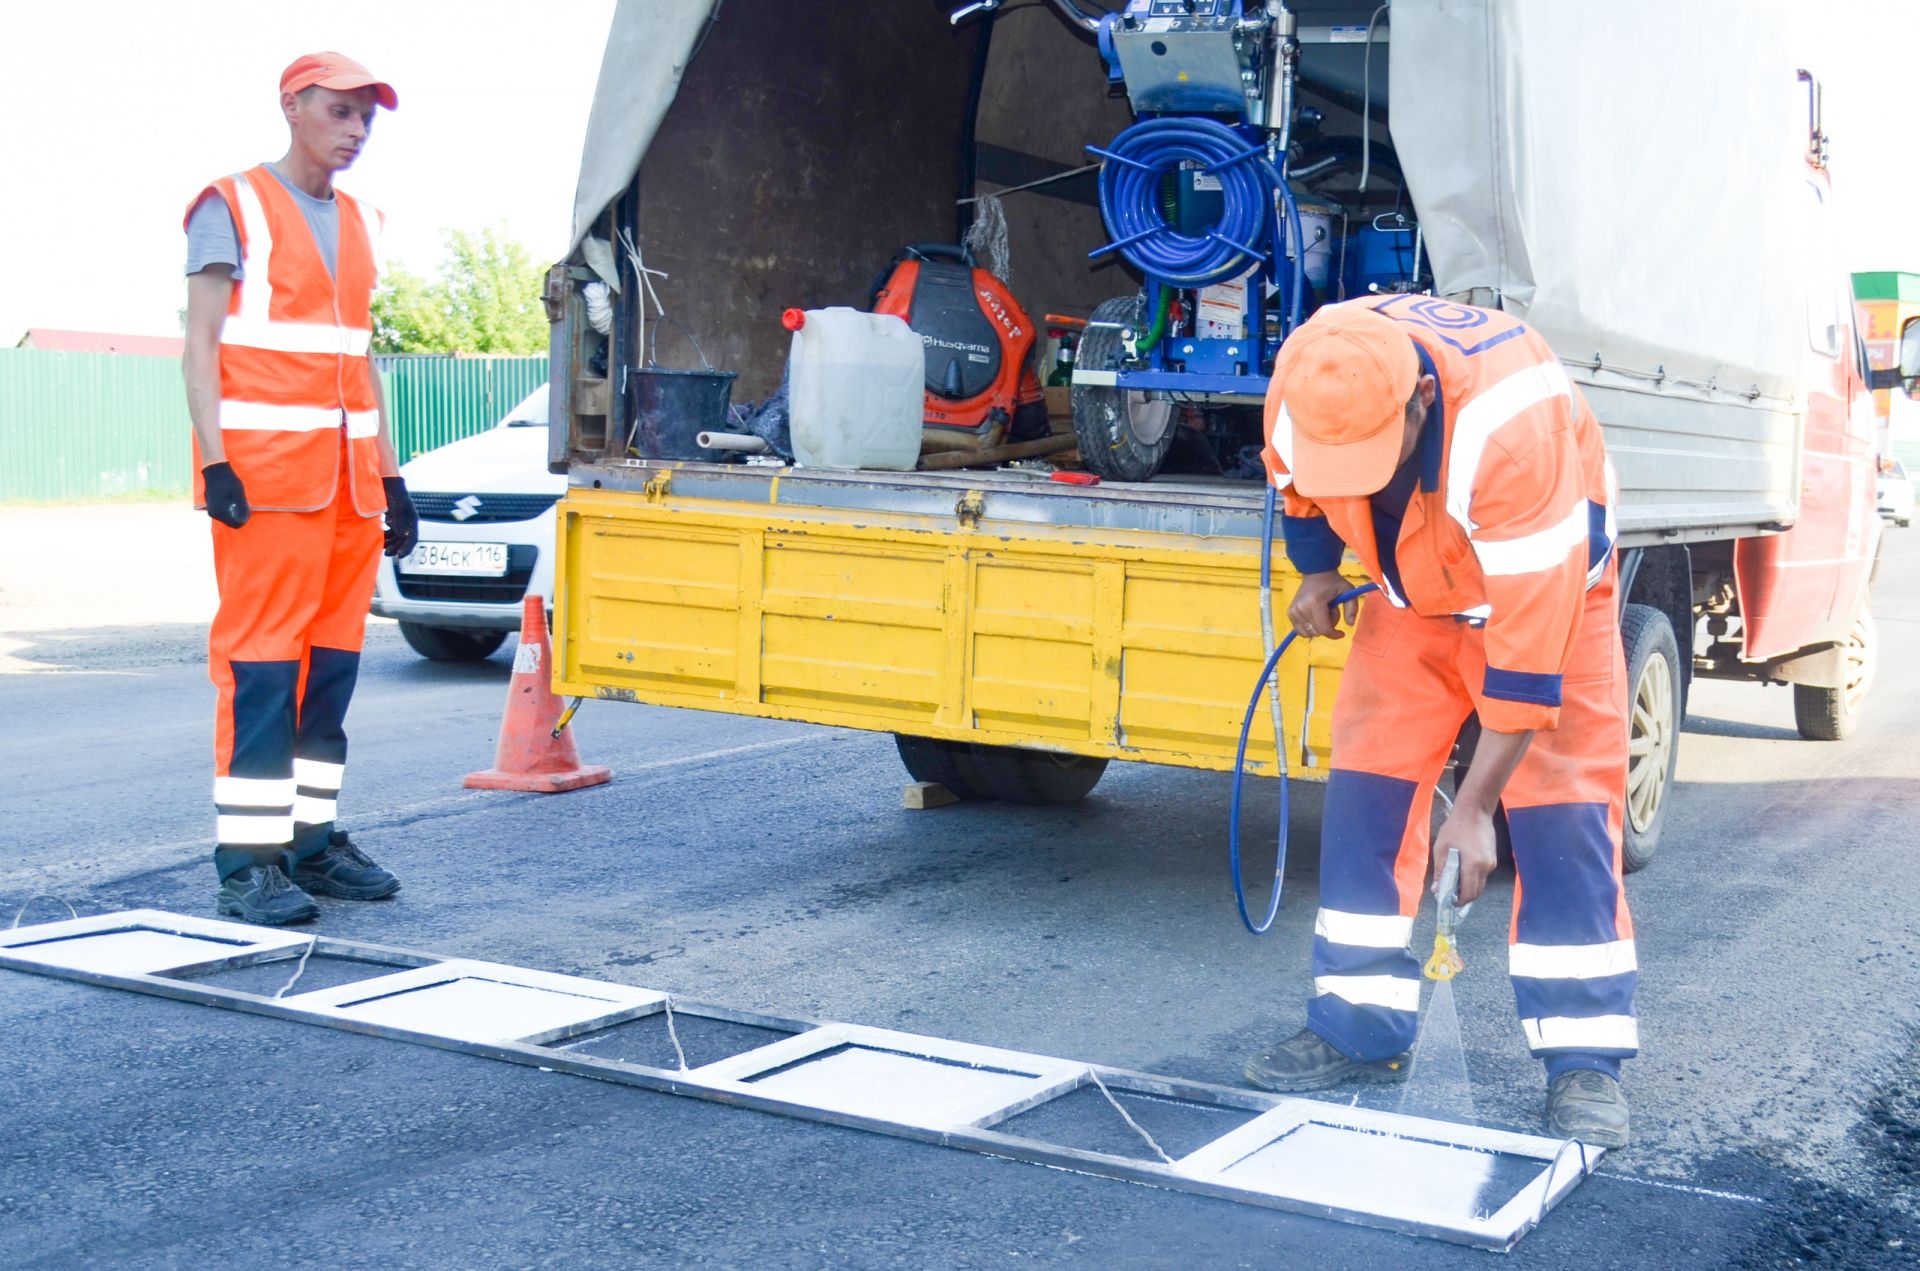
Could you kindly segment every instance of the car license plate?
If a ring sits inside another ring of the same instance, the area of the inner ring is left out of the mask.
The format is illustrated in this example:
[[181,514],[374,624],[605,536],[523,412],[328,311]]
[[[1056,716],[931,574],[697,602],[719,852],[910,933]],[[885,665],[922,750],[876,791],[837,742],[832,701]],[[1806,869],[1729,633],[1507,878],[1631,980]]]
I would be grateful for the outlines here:
[[420,542],[408,555],[397,561],[397,568],[404,573],[442,575],[500,577],[508,571],[508,545],[499,543],[449,542]]

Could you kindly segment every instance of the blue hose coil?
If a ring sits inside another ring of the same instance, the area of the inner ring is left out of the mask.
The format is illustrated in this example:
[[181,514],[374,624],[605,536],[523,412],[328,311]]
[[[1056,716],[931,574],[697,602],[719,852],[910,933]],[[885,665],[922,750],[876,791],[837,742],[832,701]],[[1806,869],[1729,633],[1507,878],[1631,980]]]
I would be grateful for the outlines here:
[[[1144,273],[1170,286],[1199,287],[1242,275],[1253,263],[1273,261],[1280,251],[1271,210],[1274,190],[1282,184],[1263,146],[1216,120],[1200,117],[1163,116],[1141,120],[1121,133],[1108,147],[1086,147],[1103,159],[1098,185],[1100,207],[1113,241],[1090,255],[1094,258],[1116,250]],[[1219,180],[1224,206],[1220,219],[1202,235],[1185,234],[1168,221],[1161,199],[1161,180],[1190,160]]]
[[[1283,879],[1289,843],[1289,780],[1283,777],[1280,782],[1280,805],[1273,890],[1265,916],[1257,925],[1250,915],[1242,876],[1239,834],[1246,752],[1251,725],[1267,686],[1280,660],[1298,635],[1291,631],[1270,653],[1256,682],[1239,733],[1232,789],[1229,835],[1230,871],[1240,918],[1251,934],[1264,934],[1275,920],[1283,895]],[[1261,572],[1262,595],[1270,594],[1273,535],[1276,498],[1274,487],[1268,482],[1264,509]],[[1370,583],[1342,592],[1330,603],[1333,608],[1378,589]],[[1276,756],[1283,752],[1286,742],[1283,736],[1276,735]]]

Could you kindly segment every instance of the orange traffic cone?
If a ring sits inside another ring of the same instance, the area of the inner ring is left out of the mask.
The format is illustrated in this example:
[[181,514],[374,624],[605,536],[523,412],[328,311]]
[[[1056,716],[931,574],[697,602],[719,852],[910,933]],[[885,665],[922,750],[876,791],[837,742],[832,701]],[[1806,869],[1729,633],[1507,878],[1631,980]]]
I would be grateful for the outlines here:
[[556,793],[609,782],[610,768],[582,765],[570,730],[554,735],[562,704],[550,688],[551,648],[545,618],[545,597],[529,594],[524,598],[523,621],[494,768],[468,774],[463,784],[470,788]]

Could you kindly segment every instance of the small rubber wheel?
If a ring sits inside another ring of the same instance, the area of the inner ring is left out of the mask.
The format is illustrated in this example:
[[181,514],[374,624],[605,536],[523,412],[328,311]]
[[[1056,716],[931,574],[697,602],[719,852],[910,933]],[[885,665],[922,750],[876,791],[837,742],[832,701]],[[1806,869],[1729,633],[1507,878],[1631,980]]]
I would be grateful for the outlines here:
[[1080,801],[1094,788],[1107,766],[1107,759],[1029,749],[958,742],[896,734],[896,745],[906,769],[915,780],[938,782],[962,800],[989,800],[1027,805],[1059,805]]
[[1802,737],[1815,740],[1842,740],[1853,731],[1874,676],[1877,647],[1875,626],[1870,613],[1864,607],[1851,626],[1844,650],[1845,683],[1836,689],[1794,684],[1794,704],[1796,727]]
[[434,626],[415,622],[402,621],[398,625],[405,642],[422,656],[436,661],[467,662],[483,660],[499,649],[506,640],[508,632]]
[[1635,872],[1650,863],[1658,848],[1677,760],[1682,698],[1680,657],[1672,626],[1665,614],[1652,606],[1628,604],[1622,617],[1622,636],[1628,681],[1630,727],[1623,851],[1624,871]]
[[[1110,387],[1075,383],[1071,391],[1072,412],[1079,453],[1086,468],[1107,481],[1146,482],[1158,471],[1177,433],[1178,413],[1171,399]],[[1125,358],[1122,328],[1144,335],[1149,322],[1143,294],[1111,299],[1096,307],[1077,347],[1076,369],[1110,371],[1120,369]]]

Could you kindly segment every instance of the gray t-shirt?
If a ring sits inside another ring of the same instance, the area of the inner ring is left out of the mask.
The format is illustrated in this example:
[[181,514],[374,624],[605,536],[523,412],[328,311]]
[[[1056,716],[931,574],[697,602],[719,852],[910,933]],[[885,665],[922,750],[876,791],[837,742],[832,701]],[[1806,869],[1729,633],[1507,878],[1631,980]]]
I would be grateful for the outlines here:
[[[186,274],[192,275],[213,264],[231,264],[236,281],[243,278],[237,229],[223,197],[210,190],[193,209],[186,230],[188,242]],[[318,199],[295,187],[271,163],[266,165],[301,209],[330,276],[335,275],[339,234],[338,204],[334,198]]]

